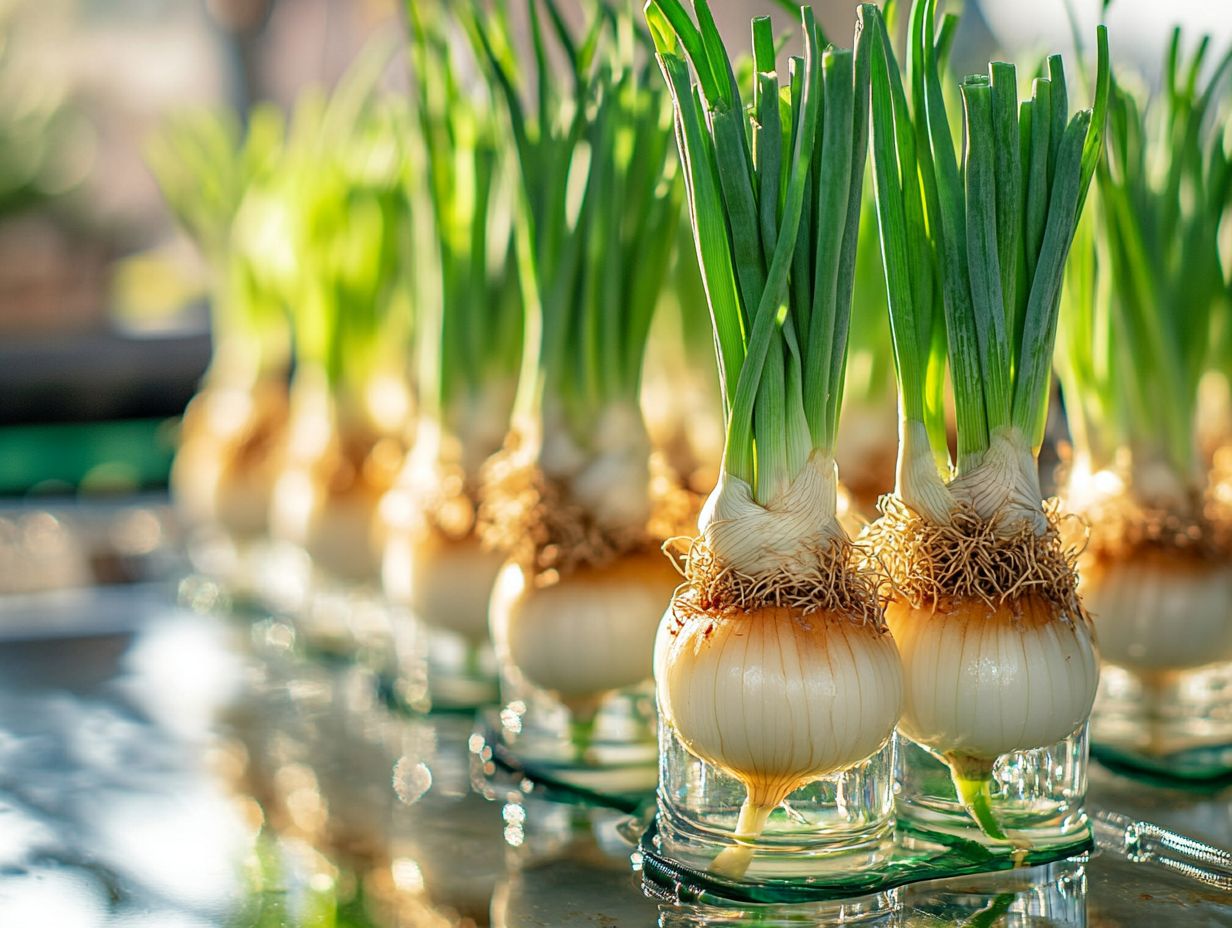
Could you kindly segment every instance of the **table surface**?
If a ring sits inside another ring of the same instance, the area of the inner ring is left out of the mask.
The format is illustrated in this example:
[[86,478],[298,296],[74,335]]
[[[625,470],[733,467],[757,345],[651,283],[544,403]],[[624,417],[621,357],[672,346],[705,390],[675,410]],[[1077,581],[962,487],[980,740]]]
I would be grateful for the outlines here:
[[[786,908],[755,913],[662,907],[642,894],[614,813],[558,804],[511,787],[487,800],[472,789],[467,743],[474,723],[463,714],[413,718],[389,712],[379,701],[372,671],[357,663],[309,661],[290,647],[294,634],[282,623],[239,621],[176,605],[175,585],[168,582],[0,598],[0,924],[18,926],[172,928],[207,926],[281,928],[492,925],[513,928],[641,928],[656,925],[824,925],[832,910]],[[1089,861],[912,887],[900,892],[898,909],[876,923],[900,926],[965,925],[1232,926],[1232,896],[1159,867],[1098,851]],[[1160,790],[1092,766],[1090,803],[1164,825],[1220,847],[1232,847],[1232,792]]]

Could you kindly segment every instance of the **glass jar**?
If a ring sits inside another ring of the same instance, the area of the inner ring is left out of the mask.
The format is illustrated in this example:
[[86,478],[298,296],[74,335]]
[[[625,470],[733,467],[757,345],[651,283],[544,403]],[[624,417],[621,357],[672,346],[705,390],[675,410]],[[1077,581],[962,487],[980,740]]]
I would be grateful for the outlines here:
[[674,571],[658,553],[634,553],[602,566],[581,566],[557,582],[542,585],[513,561],[503,568],[494,586],[490,612],[492,636],[499,662],[502,708],[499,714],[499,738],[532,778],[545,776],[601,793],[652,793],[657,775],[656,711],[651,677],[655,635],[664,606],[671,596]]
[[189,564],[198,575],[218,584],[224,589],[230,603],[238,609],[259,610],[265,583],[264,573],[268,568],[270,542],[264,538],[234,538],[223,533],[204,529],[194,529],[187,535],[186,548]]
[[[1090,831],[1083,805],[1086,791],[1088,756],[1087,727],[1085,723],[1070,736],[1050,746],[1005,754],[993,765],[988,802],[990,814],[1007,834],[1010,842],[1035,851],[1072,847],[1080,851],[1089,841]],[[978,825],[958,797],[950,767],[936,753],[900,735],[896,764],[896,810],[901,826],[927,836],[951,836],[1005,847],[1006,841],[990,837]]]
[[1091,720],[1092,751],[1102,760],[1184,780],[1219,779],[1232,771],[1232,661],[1191,669],[1160,673],[1146,673],[1106,663],[1101,672],[1101,682]]
[[423,624],[416,618],[420,631],[420,647],[426,656],[429,699],[433,708],[447,711],[479,708],[496,704],[500,698],[497,663],[490,643],[471,641],[445,630],[435,629]]
[[426,658],[429,700],[435,709],[462,710],[494,705],[499,699],[496,662],[489,639],[488,610],[493,580],[503,561],[500,555],[484,551],[475,537],[453,541],[424,526],[419,501],[411,486],[395,485],[381,502],[380,513],[385,538],[380,575],[385,596],[413,619],[418,639],[410,653],[415,661]]
[[521,795],[515,791],[506,796],[502,811],[508,848],[508,869],[506,878],[497,887],[492,901],[490,922],[493,928],[520,928],[527,925],[578,925],[590,920],[582,913],[599,913],[594,923],[617,925],[654,925],[656,905],[637,890],[637,880],[629,860],[635,849],[621,829],[626,815],[612,810],[552,801],[535,795]]
[[789,904],[758,904],[722,905],[689,903],[660,905],[657,928],[746,928],[752,924],[762,928],[811,928],[824,925],[828,928],[857,925],[873,928],[902,928],[909,923],[902,918],[900,889],[843,900]]
[[[463,629],[442,626],[438,616],[432,616],[422,587],[415,589],[416,571],[405,533],[387,525],[387,540],[382,563],[382,590],[394,613],[393,627],[396,658],[392,687],[398,702],[415,712],[429,711],[467,712],[499,703],[497,663],[487,634],[487,603],[490,584],[481,576],[468,576],[461,581],[449,570],[438,570],[430,592],[435,597],[450,597],[457,607],[450,617],[460,614],[474,620],[475,627]],[[460,591],[456,595],[445,592],[451,584]]]
[[1104,669],[1092,717],[1093,751],[1112,762],[1183,779],[1217,778],[1232,771],[1232,595],[1232,566],[1219,557],[1203,556],[1181,549],[1149,548],[1123,560],[1094,560],[1085,567],[1082,593],[1094,617]]
[[792,792],[771,815],[762,833],[754,840],[736,840],[737,821],[748,790],[741,781],[690,753],[669,722],[659,719],[658,847],[663,855],[697,870],[707,870],[718,854],[739,844],[753,849],[752,861],[742,880],[814,877],[873,869],[888,859],[893,850],[894,810],[893,792],[895,743],[893,737],[869,758],[831,776],[820,778]]
[[502,667],[501,683],[502,705],[499,715],[499,738],[518,759],[528,775],[551,778],[603,794],[649,793],[655,788],[657,755],[653,685],[648,681],[633,687],[608,692],[596,706],[568,706],[553,694],[531,684],[506,662]]

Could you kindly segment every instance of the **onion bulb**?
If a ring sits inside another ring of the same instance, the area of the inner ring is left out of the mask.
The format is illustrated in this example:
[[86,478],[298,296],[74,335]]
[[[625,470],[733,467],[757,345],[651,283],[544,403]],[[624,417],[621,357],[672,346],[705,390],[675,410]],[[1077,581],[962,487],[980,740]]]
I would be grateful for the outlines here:
[[1094,619],[1102,657],[1111,663],[1147,675],[1183,670],[1232,659],[1232,565],[1191,556],[1182,551],[1147,550],[1126,559],[1096,561],[1083,571],[1082,593]]
[[276,451],[287,414],[286,386],[280,379],[245,389],[208,387],[194,398],[184,416],[180,443],[169,479],[177,507],[190,525],[219,528],[237,540],[255,537],[265,532],[277,462]]
[[650,680],[655,638],[660,618],[680,578],[666,559],[656,552],[628,554],[602,566],[579,566],[548,586],[537,586],[521,566],[510,561],[497,576],[490,605],[491,632],[498,656],[529,682],[555,695],[572,713],[576,722],[592,718],[606,694]]
[[436,532],[411,532],[391,531],[386,541],[382,562],[383,588],[393,601],[409,607],[415,616],[427,625],[456,633],[474,647],[487,640],[489,632],[488,612],[493,586],[504,560],[502,553],[485,550],[474,536],[454,541]]
[[382,561],[382,584],[390,600],[406,607],[426,625],[458,634],[472,648],[489,640],[488,608],[494,581],[506,557],[484,546],[476,533],[476,503],[473,490],[484,462],[499,449],[507,422],[508,393],[512,392],[498,383],[466,407],[466,427],[447,433],[438,422],[425,417],[418,424],[413,446],[395,483],[381,503],[381,519],[386,531]]
[[277,537],[295,544],[304,549],[321,570],[339,580],[363,584],[378,577],[380,570],[380,537],[376,530],[375,516],[382,493],[382,487],[370,485],[362,476],[342,490],[318,469],[300,466],[284,472],[276,483],[271,518]]
[[1084,621],[1063,615],[1047,600],[1030,594],[994,607],[980,600],[964,600],[947,609],[916,609],[901,601],[889,604],[885,615],[902,659],[906,697],[899,726],[901,733],[940,756],[950,766],[960,799],[990,838],[1007,839],[989,807],[989,782],[997,758],[1011,752],[1046,747],[1071,735],[1089,717],[1098,684],[1098,663],[1091,632]]
[[377,433],[351,416],[341,416],[332,398],[320,396],[306,383],[299,396],[285,467],[275,484],[270,513],[270,526],[273,536],[303,548],[323,572],[348,583],[365,583],[380,578],[380,549],[383,542],[381,522],[376,518],[381,499],[392,483],[403,454],[398,442]]
[[[680,627],[660,640],[656,663],[657,692],[661,711],[690,752],[741,780],[748,792],[736,828],[736,840],[753,838],[762,831],[771,813],[790,793],[809,782],[851,766],[879,750],[891,736],[900,708],[903,681],[892,637],[870,624],[859,624],[840,614],[766,606],[743,613],[721,616],[669,612],[663,621]],[[743,845],[722,851],[711,868],[738,876],[747,868],[753,849]]]

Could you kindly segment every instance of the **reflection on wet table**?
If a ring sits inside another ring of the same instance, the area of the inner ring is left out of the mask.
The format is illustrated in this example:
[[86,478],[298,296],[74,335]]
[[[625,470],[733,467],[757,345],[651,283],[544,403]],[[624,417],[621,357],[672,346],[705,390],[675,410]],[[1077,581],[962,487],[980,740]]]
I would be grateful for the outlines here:
[[[175,588],[155,583],[9,597],[0,608],[5,640],[0,649],[0,909],[3,925],[311,928],[331,926],[505,926],[509,928],[819,924],[845,910],[832,904],[759,911],[661,905],[641,893],[625,814],[547,799],[522,781],[475,778],[470,749],[475,720],[463,713],[415,717],[386,707],[373,669],[361,663],[304,657],[290,628],[273,620],[231,619],[174,605]],[[1104,851],[1087,860],[909,887],[895,893],[877,924],[901,926],[968,925],[1232,925],[1228,890]],[[1157,790],[1093,767],[1090,804],[1159,823],[1220,847],[1232,846],[1231,793]]]

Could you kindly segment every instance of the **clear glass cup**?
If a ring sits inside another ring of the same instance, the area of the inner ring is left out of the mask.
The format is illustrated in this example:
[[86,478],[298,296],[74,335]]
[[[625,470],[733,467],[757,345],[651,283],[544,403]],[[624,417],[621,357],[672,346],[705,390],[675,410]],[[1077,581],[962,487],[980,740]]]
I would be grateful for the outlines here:
[[496,657],[489,642],[473,642],[446,630],[436,629],[420,623],[422,630],[422,646],[426,652],[430,699],[433,707],[440,709],[464,709],[495,705],[500,698]]
[[1218,778],[1232,771],[1232,661],[1185,670],[1147,673],[1105,663],[1101,672],[1100,686],[1091,720],[1092,741],[1100,757],[1149,771],[1187,779]]
[[653,791],[657,772],[656,716],[652,681],[648,680],[636,686],[608,692],[595,706],[569,707],[552,694],[531,684],[507,661],[501,668],[502,707],[499,714],[499,736],[506,747],[520,760],[529,775],[539,773],[595,792],[623,794]]
[[[1044,748],[1007,753],[998,759],[993,768],[989,804],[992,815],[1012,842],[1033,850],[1080,846],[1089,839],[1089,823],[1083,806],[1086,792],[1088,756],[1087,728],[1085,724],[1066,739]],[[936,836],[951,836],[1003,847],[1007,842],[986,836],[958,798],[949,766],[933,752],[900,735],[896,765],[896,812],[901,824],[909,830]]]
[[651,926],[654,922],[656,904],[641,893],[629,860],[635,849],[620,827],[627,816],[612,810],[558,802],[513,791],[505,799],[502,814],[505,824],[504,839],[509,848],[507,877],[494,891],[490,924],[495,928],[521,928],[528,925],[568,925],[597,924]]
[[656,712],[652,679],[654,636],[677,574],[658,553],[634,552],[599,566],[582,565],[545,586],[515,561],[505,564],[494,585],[489,614],[491,635],[500,666],[501,708],[496,726],[502,744],[532,779],[554,779],[603,794],[653,793],[657,775]]
[[1232,619],[1228,605],[1232,581],[1232,565],[1224,559],[1168,546],[1148,546],[1123,559],[1089,559],[1083,566],[1083,597],[1093,615],[1104,669],[1091,718],[1092,751],[1100,758],[1121,766],[1185,780],[1217,779],[1232,772]]
[[733,837],[746,792],[743,782],[691,754],[668,722],[661,718],[659,728],[658,846],[663,855],[697,870],[707,870],[718,854],[739,844],[753,849],[752,861],[743,880],[813,877],[875,868],[889,857],[893,849],[894,738],[867,759],[839,773],[819,779],[791,793],[774,812],[756,841],[738,841]]

